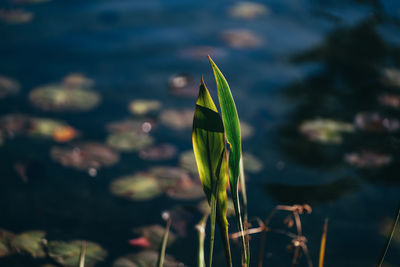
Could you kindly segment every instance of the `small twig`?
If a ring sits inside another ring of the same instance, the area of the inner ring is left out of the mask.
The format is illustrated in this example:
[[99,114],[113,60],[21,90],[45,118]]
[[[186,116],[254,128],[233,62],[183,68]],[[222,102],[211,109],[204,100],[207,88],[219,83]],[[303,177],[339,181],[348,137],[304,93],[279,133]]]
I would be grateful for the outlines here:
[[309,254],[307,245],[304,243],[301,244],[301,248],[302,248],[305,255],[307,259],[307,261],[308,267],[313,267],[312,261]]
[[297,264],[297,259],[299,255],[300,249],[300,247],[298,246],[296,246],[295,249],[292,261],[292,267],[295,267]]
[[162,216],[165,221],[166,219],[167,223],[162,240],[158,257],[157,264],[158,267],[163,267],[164,263],[165,253],[168,239],[169,231],[171,224],[171,220],[170,216],[168,212],[163,212]]
[[326,241],[327,235],[328,219],[325,219],[325,221],[323,229],[323,233],[321,239],[320,251],[319,258],[319,267],[323,267],[324,263],[325,253]]

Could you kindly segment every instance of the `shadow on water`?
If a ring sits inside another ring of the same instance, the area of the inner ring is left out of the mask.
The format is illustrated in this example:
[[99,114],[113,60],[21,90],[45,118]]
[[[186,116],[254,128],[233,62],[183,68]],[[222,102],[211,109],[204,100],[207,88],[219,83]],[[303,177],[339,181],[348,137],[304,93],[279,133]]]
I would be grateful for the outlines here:
[[[400,116],[399,109],[386,107],[379,103],[379,97],[385,93],[397,93],[398,89],[389,84],[383,82],[383,73],[385,68],[398,68],[400,64],[400,48],[386,42],[378,30],[379,26],[384,23],[373,15],[351,28],[341,28],[328,35],[323,43],[317,47],[293,56],[291,60],[294,64],[299,65],[312,62],[320,66],[319,71],[300,81],[290,85],[282,91],[283,98],[293,103],[295,107],[289,113],[278,129],[280,149],[286,156],[294,161],[316,169],[331,169],[345,167],[345,155],[352,152],[369,151],[391,155],[391,165],[378,168],[367,166],[368,171],[363,171],[363,167],[358,169],[361,177],[367,177],[369,181],[398,183],[396,176],[399,170],[398,158],[399,154],[399,135],[397,130],[392,132],[384,131],[374,131],[360,128],[356,122],[356,116],[362,112],[380,113],[383,118],[393,118],[397,120]],[[308,139],[299,132],[299,125],[306,120],[312,120],[319,118],[327,118],[354,124],[355,129],[354,133],[345,133],[342,142],[334,144],[321,144]]]

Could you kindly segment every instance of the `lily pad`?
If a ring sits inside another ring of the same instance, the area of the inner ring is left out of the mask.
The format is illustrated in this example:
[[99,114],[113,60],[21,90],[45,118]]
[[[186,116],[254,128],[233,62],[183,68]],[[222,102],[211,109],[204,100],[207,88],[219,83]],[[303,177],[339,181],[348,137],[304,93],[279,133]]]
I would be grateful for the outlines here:
[[166,194],[170,197],[175,199],[186,200],[192,200],[199,199],[204,197],[204,192],[201,184],[198,182],[193,181],[191,178],[182,178],[172,187],[166,189]]
[[[68,266],[74,267],[78,266],[81,250],[82,245],[82,241],[77,240],[75,241],[66,242],[62,241],[50,241],[48,245],[48,249],[49,255],[55,261],[63,266]],[[86,241],[85,267],[89,267],[93,266],[97,263],[104,260],[107,256],[107,252],[99,245],[93,242]]]
[[[158,256],[158,252],[150,250],[146,250],[148,251],[144,251],[134,254],[129,254],[119,258],[114,262],[112,266],[115,267],[153,267],[157,265]],[[172,256],[168,255],[165,255],[164,263],[163,267],[182,267],[185,265],[175,260]]]
[[177,185],[181,180],[186,179],[190,179],[190,178],[189,174],[184,170],[179,168],[172,167],[168,167],[158,166],[149,170],[149,173],[158,179],[159,182],[163,189],[168,189],[173,187]]
[[3,229],[0,229],[0,258],[6,256],[10,255],[14,253],[13,249],[11,245],[12,240],[15,238],[15,235],[12,233]]
[[186,74],[177,74],[172,76],[169,80],[169,89],[171,93],[178,96],[189,97],[196,97],[198,94],[199,81],[198,83],[193,76]]
[[383,167],[389,165],[392,161],[392,157],[389,155],[381,153],[378,153],[370,151],[362,151],[364,152],[356,153],[349,153],[345,155],[345,161],[351,165],[352,165],[359,168],[376,168]]
[[40,87],[35,89],[30,93],[29,98],[33,105],[40,108],[45,111],[49,110],[54,111],[87,111],[92,109],[96,107],[100,102],[100,98],[99,94],[94,91],[87,89],[74,88],[70,88],[64,85],[47,85],[49,86]]
[[268,7],[259,3],[253,2],[249,2],[245,1],[243,2],[239,2],[234,5],[229,11],[229,13],[232,17],[246,19],[254,19],[257,17],[269,14],[269,10]]
[[111,182],[110,188],[111,192],[115,195],[133,200],[149,200],[158,196],[162,194],[162,190],[158,181],[153,175],[146,173],[139,173],[138,174],[127,176],[123,176]]
[[148,133],[152,130],[156,128],[157,126],[156,122],[152,119],[143,119],[139,120],[125,119],[127,120],[123,120],[109,123],[106,127],[107,129],[110,133],[121,133],[132,132],[144,134],[142,133]]
[[192,127],[194,112],[192,109],[188,109],[176,110],[169,109],[163,111],[160,117],[162,123],[168,126],[177,130],[189,129]]
[[194,47],[189,47],[184,49],[180,51],[180,55],[184,58],[187,58],[201,60],[205,60],[210,55],[213,59],[225,56],[226,52],[226,51],[221,48],[210,46],[192,46]]
[[66,142],[74,139],[77,135],[77,131],[73,128],[64,122],[56,120],[43,118],[31,118],[31,128],[29,134],[33,136],[37,136],[47,138],[52,138],[56,141],[62,142]]
[[261,171],[263,169],[263,165],[261,161],[251,153],[245,152],[243,155],[243,160],[244,170],[247,172],[253,173],[257,173]]
[[121,133],[115,133],[110,135],[107,139],[107,144],[111,147],[119,151],[129,152],[130,151],[137,151],[145,148],[152,145],[154,143],[154,139],[149,135],[145,133],[141,134],[134,132],[125,132]]
[[168,160],[173,158],[175,157],[177,153],[177,149],[175,146],[168,144],[162,144],[157,146],[145,148],[140,151],[139,156],[141,158],[145,160],[154,161]]
[[342,135],[344,133],[350,133],[354,132],[354,126],[349,123],[338,121],[330,119],[317,119],[313,120],[307,120],[302,123],[299,128],[300,132],[304,135],[311,141],[317,142],[325,144],[334,144],[341,143],[343,138]]
[[0,9],[0,21],[2,21],[9,24],[22,24],[30,22],[34,17],[34,13],[20,9],[12,9],[14,10],[7,9],[9,10],[4,9]]
[[243,49],[256,48],[262,45],[263,41],[259,36],[252,32],[248,30],[244,29],[235,29],[233,30],[228,30],[223,32],[222,34],[222,38],[230,47],[238,49]]
[[373,112],[361,112],[356,115],[355,119],[355,123],[357,127],[358,128],[366,131],[373,132],[390,132],[388,133],[397,132],[400,128],[400,122],[399,120],[394,118],[382,117],[379,113]]
[[146,115],[150,113],[153,113],[159,110],[161,110],[160,109],[162,105],[160,101],[156,100],[135,100],[131,102],[130,101],[129,108],[130,112],[135,115]]
[[0,76],[0,99],[8,96],[11,95],[17,94],[20,90],[20,84],[16,81],[7,77],[3,76]]
[[84,143],[73,146],[63,147],[53,147],[51,150],[51,156],[54,160],[58,162],[64,166],[72,167],[81,170],[87,170],[94,169],[96,170],[104,166],[111,166],[115,164],[119,161],[119,155],[112,149],[102,144],[88,142],[90,143]]
[[78,73],[71,73],[63,78],[63,85],[68,88],[76,89],[77,88],[88,89],[93,87],[94,83],[95,82],[91,79],[87,77],[82,74]]
[[400,87],[400,69],[399,69],[387,68],[389,69],[384,69],[382,73],[382,79],[384,83],[390,86],[396,87]]
[[246,122],[242,121],[240,123],[241,132],[241,136],[242,140],[245,140],[249,138],[254,135],[254,130],[253,126]]
[[380,96],[379,95],[378,101],[379,99],[380,104],[396,109],[399,109],[400,107],[400,95],[396,94],[384,94]]
[[15,113],[17,114],[9,114],[1,117],[0,120],[0,129],[3,133],[3,137],[14,137],[18,135],[27,133],[28,131],[31,127],[31,118],[28,116],[21,114]]
[[30,255],[34,258],[44,258],[46,255],[44,248],[45,237],[46,233],[42,231],[28,231],[15,236],[15,237],[11,242],[12,247],[19,253],[26,253]]
[[187,171],[192,174],[198,175],[198,171],[196,163],[195,156],[193,150],[188,150],[181,153],[179,159],[179,166]]
[[[149,243],[150,244],[150,248],[154,249],[158,249],[160,246],[163,236],[165,230],[163,226],[157,225],[148,225],[150,226],[146,226],[133,229],[133,233],[140,236],[141,237],[145,238]],[[176,238],[176,237],[174,233],[170,232],[168,236],[168,241],[167,246],[169,246],[175,242]]]

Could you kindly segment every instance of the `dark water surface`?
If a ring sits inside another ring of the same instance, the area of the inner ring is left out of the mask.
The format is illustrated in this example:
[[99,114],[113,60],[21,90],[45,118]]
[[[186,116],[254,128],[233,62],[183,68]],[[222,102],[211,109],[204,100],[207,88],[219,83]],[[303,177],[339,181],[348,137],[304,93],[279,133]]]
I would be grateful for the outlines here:
[[[360,1],[275,0],[260,2],[268,7],[269,13],[252,19],[234,18],[227,12],[237,1],[150,0],[144,1],[113,0],[80,1],[55,0],[45,3],[31,5],[0,1],[0,9],[21,8],[35,13],[30,23],[14,25],[1,22],[0,27],[0,73],[21,82],[21,91],[16,95],[0,99],[0,115],[18,113],[64,120],[81,132],[78,141],[104,142],[108,135],[105,127],[107,123],[132,117],[128,110],[129,102],[136,99],[154,99],[162,101],[163,109],[194,108],[195,98],[183,98],[170,94],[167,81],[173,74],[186,73],[198,80],[203,73],[214,96],[215,88],[207,58],[191,56],[190,48],[201,46],[213,47],[211,54],[229,81],[241,119],[254,127],[254,135],[243,142],[243,150],[251,153],[262,161],[263,171],[248,176],[249,217],[265,218],[277,204],[311,204],[314,213],[303,217],[303,230],[313,262],[317,264],[321,232],[325,218],[329,218],[326,266],[376,266],[385,243],[387,231],[382,225],[393,217],[400,198],[400,131],[382,132],[357,130],[344,136],[341,143],[323,144],[309,140],[299,132],[299,125],[306,120],[326,118],[353,123],[358,112],[378,112],[383,116],[400,120],[400,109],[383,106],[377,101],[382,93],[400,94],[399,86],[387,85],[382,80],[382,74],[387,68],[400,69],[400,4],[397,0],[375,1]],[[155,165],[178,166],[178,158],[154,163],[140,159],[137,152],[120,152],[120,162],[113,166],[101,168],[94,178],[86,172],[63,166],[51,159],[50,150],[56,143],[50,140],[18,136],[6,139],[0,150],[0,227],[16,233],[34,229],[45,230],[47,240],[65,240],[84,239],[96,242],[108,251],[107,259],[95,266],[110,266],[119,256],[140,250],[126,242],[133,237],[132,228],[152,224],[164,224],[159,213],[180,205],[194,208],[198,201],[182,201],[163,196],[147,201],[132,201],[113,196],[109,189],[110,182],[120,176],[146,170]],[[28,93],[35,87],[58,82],[69,73],[82,73],[95,81],[94,90],[102,95],[102,102],[96,109],[84,112],[60,112],[44,111],[29,103]],[[267,237],[264,266],[290,266],[292,253],[285,251],[290,239],[272,234]],[[197,238],[192,223],[188,225],[187,236],[180,239],[166,251],[188,266],[196,266]],[[181,152],[191,149],[191,128],[177,130],[161,125],[152,133],[158,143],[172,143]],[[392,161],[383,167],[358,168],[345,162],[346,153],[372,151],[390,155]],[[248,29],[260,38],[257,46],[240,48],[229,46],[221,36],[225,30]],[[29,256],[14,255],[0,258],[0,266],[41,266],[52,261],[48,259],[33,259]],[[387,258],[388,266],[400,266],[400,241],[396,240],[390,249]],[[28,167],[28,182],[24,183],[15,169],[16,162]],[[218,242],[215,257],[216,266],[224,266],[223,250]],[[252,266],[256,266],[256,258],[259,236],[252,238]],[[239,246],[232,245],[234,259],[239,259]],[[237,231],[233,219],[229,231]],[[299,266],[307,266],[302,256]]]

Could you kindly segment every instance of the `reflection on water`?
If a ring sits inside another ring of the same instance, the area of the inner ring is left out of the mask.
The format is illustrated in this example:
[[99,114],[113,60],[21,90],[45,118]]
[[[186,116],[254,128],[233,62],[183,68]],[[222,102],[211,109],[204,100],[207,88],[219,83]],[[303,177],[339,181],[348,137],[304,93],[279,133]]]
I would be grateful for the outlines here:
[[[179,261],[193,267],[196,263],[197,238],[194,227],[206,205],[194,164],[191,137],[194,102],[200,77],[203,73],[212,93],[216,94],[206,56],[211,55],[222,69],[231,85],[241,119],[249,199],[249,215],[263,218],[278,204],[311,204],[314,212],[302,221],[311,259],[316,263],[323,220],[329,217],[326,266],[375,266],[384,243],[383,226],[392,215],[399,200],[400,40],[400,5],[395,1],[351,1],[279,0],[250,2],[186,1],[125,1],[7,0],[0,3],[0,151],[0,266],[43,266],[47,264],[76,267],[82,239],[88,240],[87,245],[93,254],[89,259],[98,266],[131,266],[135,262],[154,264],[157,259],[155,249],[163,222],[160,213],[169,209],[176,239],[167,249],[167,263],[174,267]],[[272,233],[267,236],[264,263],[269,266],[290,266],[291,256],[284,249],[288,241]],[[397,243],[389,253],[387,262],[397,267],[400,254]],[[221,244],[216,243],[215,266],[223,266],[224,257]],[[253,256],[257,254],[258,240],[256,236],[252,245]],[[301,257],[298,266],[306,266],[306,259]],[[235,232],[235,224],[232,219],[230,231]],[[34,247],[20,247],[27,242]],[[239,251],[234,243],[231,250]]]

